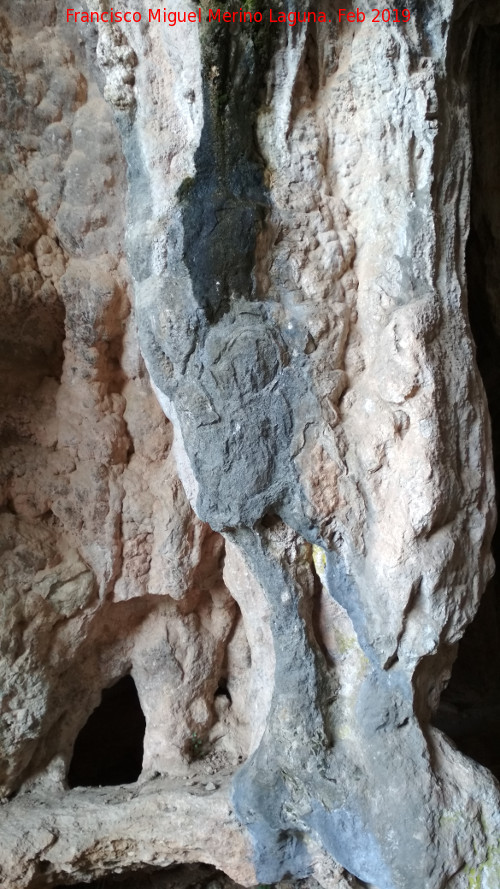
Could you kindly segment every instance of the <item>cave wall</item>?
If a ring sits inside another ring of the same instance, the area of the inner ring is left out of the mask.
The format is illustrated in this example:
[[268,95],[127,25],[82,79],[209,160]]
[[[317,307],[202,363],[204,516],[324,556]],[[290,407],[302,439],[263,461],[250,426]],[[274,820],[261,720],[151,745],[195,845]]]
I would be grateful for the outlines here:
[[[486,16],[474,34],[469,63],[472,150],[471,207],[471,223],[466,252],[467,279],[469,299],[469,317],[476,347],[477,362],[486,392],[491,421],[496,484],[497,492],[499,485],[499,450],[500,434],[498,392],[498,345],[499,339],[498,300],[500,276],[498,245],[499,213],[497,197],[499,188],[498,155],[500,116],[499,32],[493,16]],[[463,751],[489,768],[500,779],[500,591],[497,572],[487,586],[477,614],[461,641],[449,684],[443,694],[433,721],[455,740]],[[492,540],[492,552],[497,565],[500,557],[498,527]]]
[[[147,24],[147,5],[137,1],[143,24],[68,23],[62,3],[5,0],[2,10],[3,125],[1,267],[2,332],[0,572],[1,579],[0,874],[2,885],[31,889],[203,862],[243,885],[301,880],[330,889],[369,885],[378,889],[497,889],[499,874],[500,791],[492,773],[456,749],[440,729],[455,735],[449,715],[460,670],[470,677],[466,645],[472,631],[498,659],[494,580],[462,645],[445,701],[457,649],[493,573],[494,477],[488,408],[474,346],[489,398],[494,434],[498,287],[498,13],[493,2],[411,2],[407,26],[349,22],[300,26]],[[70,777],[77,737],[123,677],[132,677],[145,724],[140,780],[97,786]],[[91,2],[76,9],[103,12],[103,3]]]

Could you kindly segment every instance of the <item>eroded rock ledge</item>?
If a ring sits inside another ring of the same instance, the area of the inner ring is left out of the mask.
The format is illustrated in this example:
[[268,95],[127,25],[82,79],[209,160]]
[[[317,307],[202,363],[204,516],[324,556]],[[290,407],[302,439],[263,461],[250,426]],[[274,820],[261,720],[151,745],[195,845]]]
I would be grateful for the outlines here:
[[[67,25],[62,3],[6,1],[2,15],[5,150],[1,169],[6,211],[1,244],[4,372],[1,481],[2,675],[0,878],[4,886],[31,889],[190,864],[210,864],[241,885],[305,879],[329,889],[368,885],[377,889],[497,889],[499,877],[500,794],[492,774],[460,753],[430,721],[451,670],[458,642],[474,616],[493,567],[494,486],[488,416],[468,321],[465,249],[469,228],[471,162],[469,49],[479,28],[494,36],[500,17],[493,3],[414,0],[408,26],[334,24],[269,30],[258,26]],[[145,720],[141,776],[127,785],[82,787],[72,765],[77,737],[105,690],[130,675]],[[485,91],[493,87],[493,65],[481,75]]]

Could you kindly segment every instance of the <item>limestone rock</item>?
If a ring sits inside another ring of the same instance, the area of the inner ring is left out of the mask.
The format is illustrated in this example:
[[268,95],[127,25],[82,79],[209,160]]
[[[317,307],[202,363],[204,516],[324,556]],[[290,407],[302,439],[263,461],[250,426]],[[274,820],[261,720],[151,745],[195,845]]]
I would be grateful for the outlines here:
[[[468,53],[477,33],[496,36],[500,16],[494,4],[456,0],[409,4],[409,23],[338,22],[338,8],[329,7],[330,24],[149,23],[146,3],[134,3],[143,23],[68,21],[61,2],[5,0],[1,26],[2,126],[0,269],[2,393],[0,488],[0,714],[0,883],[11,889],[34,889],[159,870],[161,880],[175,865],[212,865],[238,884],[377,889],[498,889],[500,794],[493,774],[462,754],[431,722],[462,638],[493,570],[490,546],[496,514],[489,418],[468,319],[465,247],[468,234],[472,159],[468,84],[480,75],[493,96],[496,66]],[[127,785],[67,786],[77,737],[105,691],[130,674],[145,718],[141,776]],[[487,255],[489,305],[499,298],[495,260],[475,203],[478,265]],[[91,0],[77,8],[100,19],[105,5]],[[484,216],[497,239],[496,208],[485,201]]]

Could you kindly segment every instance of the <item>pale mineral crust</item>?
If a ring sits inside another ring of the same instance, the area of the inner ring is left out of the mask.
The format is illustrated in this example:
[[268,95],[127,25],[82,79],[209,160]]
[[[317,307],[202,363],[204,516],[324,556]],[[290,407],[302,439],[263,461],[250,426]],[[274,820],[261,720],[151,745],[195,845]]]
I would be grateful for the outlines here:
[[[458,649],[493,572],[494,480],[489,416],[468,319],[466,257],[472,193],[473,257],[494,319],[499,296],[498,160],[500,156],[498,113],[498,3],[479,0],[408,0],[410,23],[373,24],[370,7],[348,3],[345,10],[365,9],[365,22],[338,21],[338,5],[323,4],[329,23],[282,25],[209,23],[148,23],[148,4],[134,0],[142,23],[76,23],[59,0],[4,0],[0,13],[0,68],[2,124],[0,266],[2,388],[0,392],[0,885],[9,889],[42,889],[125,876],[139,880],[186,865],[210,865],[240,885],[391,889],[497,889],[500,884],[500,791],[492,772],[462,754],[432,722]],[[75,786],[68,778],[77,737],[106,690],[130,674],[146,721],[139,780],[115,786]],[[105,3],[90,0],[74,10],[103,14]],[[179,0],[178,11],[198,8]]]

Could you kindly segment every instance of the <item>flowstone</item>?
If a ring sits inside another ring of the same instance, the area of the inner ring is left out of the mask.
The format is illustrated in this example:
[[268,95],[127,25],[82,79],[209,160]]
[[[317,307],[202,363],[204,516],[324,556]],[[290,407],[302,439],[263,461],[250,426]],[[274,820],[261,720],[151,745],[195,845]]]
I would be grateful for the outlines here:
[[[12,208],[5,249],[6,343],[8,435],[4,454],[1,565],[5,582],[2,652],[5,679],[0,870],[2,886],[29,889],[155,871],[160,881],[175,865],[212,865],[237,883],[401,889],[496,889],[500,791],[491,773],[460,753],[431,722],[465,629],[473,619],[493,568],[490,547],[495,517],[489,418],[468,320],[465,247],[469,226],[471,156],[469,51],[477,33],[497,34],[500,16],[494,4],[462,0],[409,1],[409,23],[347,21],[327,2],[329,24],[274,25],[213,23],[148,24],[148,6],[136,0],[142,22],[75,24],[58,1],[41,3],[35,20],[25,0],[6,2],[2,51],[8,92],[5,189]],[[128,676],[144,722],[140,780],[75,779],[75,761],[95,775],[78,751],[87,720]],[[29,363],[22,362],[16,337],[20,328]],[[23,124],[21,161],[13,120]],[[91,0],[81,7],[102,14],[103,2]]]

